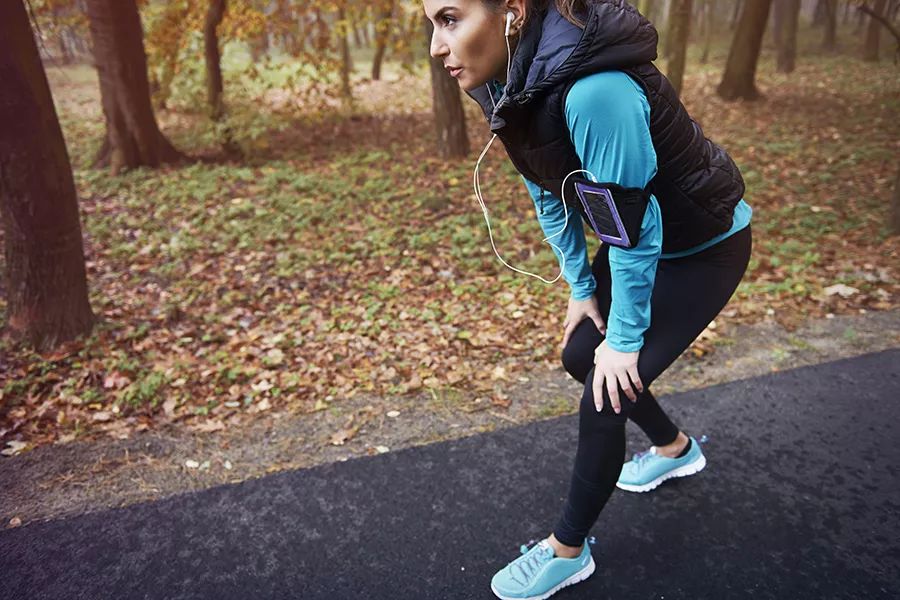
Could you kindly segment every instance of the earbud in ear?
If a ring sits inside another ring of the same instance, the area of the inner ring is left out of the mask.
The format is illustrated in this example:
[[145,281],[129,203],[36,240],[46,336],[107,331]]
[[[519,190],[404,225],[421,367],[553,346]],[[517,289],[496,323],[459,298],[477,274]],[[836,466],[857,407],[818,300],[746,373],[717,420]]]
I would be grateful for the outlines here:
[[515,14],[511,11],[508,11],[506,14],[505,37],[510,35],[510,30],[512,22],[515,18]]

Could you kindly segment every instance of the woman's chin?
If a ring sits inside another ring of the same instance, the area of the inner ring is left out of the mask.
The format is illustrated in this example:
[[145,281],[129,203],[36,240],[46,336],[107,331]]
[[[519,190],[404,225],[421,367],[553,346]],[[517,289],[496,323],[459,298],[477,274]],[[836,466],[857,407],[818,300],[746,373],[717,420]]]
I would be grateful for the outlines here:
[[465,76],[456,79],[461,89],[470,92],[480,87],[488,82],[485,81],[477,82],[479,81],[474,82]]

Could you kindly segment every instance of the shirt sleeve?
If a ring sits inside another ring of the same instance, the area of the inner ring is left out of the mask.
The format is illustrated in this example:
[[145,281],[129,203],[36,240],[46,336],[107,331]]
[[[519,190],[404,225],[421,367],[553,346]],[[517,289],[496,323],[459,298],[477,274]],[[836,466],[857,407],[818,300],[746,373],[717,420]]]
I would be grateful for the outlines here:
[[[622,71],[607,71],[589,75],[578,80],[570,90],[565,102],[565,115],[571,138],[584,169],[590,172],[596,181],[617,183],[622,186],[644,188],[657,172],[657,162],[649,128],[650,108],[644,92],[637,83]],[[662,243],[662,223],[660,210],[656,197],[651,195],[641,226],[638,243],[634,248],[628,249],[610,245],[609,258],[611,278],[611,304],[607,327],[607,344],[616,351],[635,352],[643,346],[643,335],[651,320],[650,300]]]
[[523,180],[534,202],[539,223],[546,236],[550,236],[560,231],[565,223],[565,229],[562,234],[548,240],[560,249],[550,246],[562,266],[561,250],[565,256],[565,263],[562,275],[569,285],[571,290],[570,297],[577,300],[583,300],[591,297],[596,289],[596,283],[592,273],[591,264],[588,256],[583,221],[579,213],[569,207],[567,224],[565,210],[560,199],[545,189],[542,203],[540,199],[541,187],[523,176]]

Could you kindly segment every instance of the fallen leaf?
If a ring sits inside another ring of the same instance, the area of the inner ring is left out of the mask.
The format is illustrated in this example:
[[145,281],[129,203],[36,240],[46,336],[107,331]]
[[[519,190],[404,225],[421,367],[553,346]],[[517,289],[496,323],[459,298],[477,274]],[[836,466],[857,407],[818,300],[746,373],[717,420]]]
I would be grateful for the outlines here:
[[7,456],[12,456],[16,455],[22,451],[28,444],[24,442],[12,440],[7,442],[7,445],[10,447],[0,451],[0,454]]
[[849,297],[859,292],[858,288],[851,287],[844,284],[837,284],[824,288],[825,296],[839,295],[844,298]]
[[168,416],[174,416],[175,412],[174,412],[177,405],[177,399],[173,398],[169,398],[162,405],[164,413]]
[[224,430],[225,426],[224,422],[218,419],[211,419],[202,422],[198,424],[190,426],[193,431],[207,432],[211,432],[215,431]]

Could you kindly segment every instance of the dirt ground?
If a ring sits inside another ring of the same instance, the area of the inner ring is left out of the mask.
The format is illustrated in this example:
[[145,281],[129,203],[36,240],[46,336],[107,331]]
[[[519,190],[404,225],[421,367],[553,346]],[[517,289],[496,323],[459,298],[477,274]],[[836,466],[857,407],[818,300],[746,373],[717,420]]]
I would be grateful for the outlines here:
[[[353,397],[311,415],[261,414],[257,420],[242,427],[205,434],[175,425],[164,430],[142,432],[131,438],[73,442],[43,447],[11,457],[0,456],[0,520],[5,528],[141,502],[262,476],[277,471],[302,468],[451,439],[577,412],[582,387],[559,366],[552,369],[539,367],[509,386],[510,407],[503,408],[450,389],[405,397]],[[900,347],[900,311],[883,311],[808,321],[791,333],[772,320],[717,331],[714,352],[699,358],[686,351],[652,386],[664,407],[665,395],[776,371]]]

